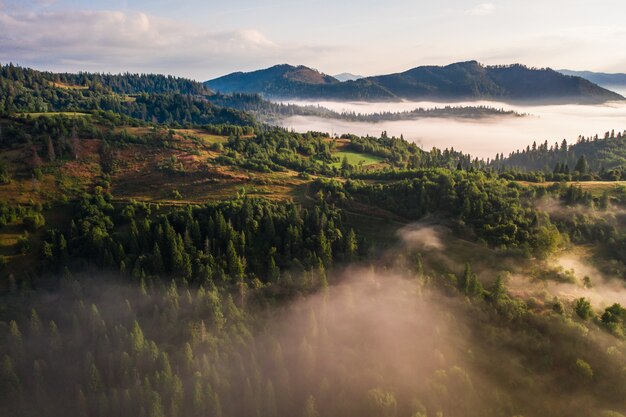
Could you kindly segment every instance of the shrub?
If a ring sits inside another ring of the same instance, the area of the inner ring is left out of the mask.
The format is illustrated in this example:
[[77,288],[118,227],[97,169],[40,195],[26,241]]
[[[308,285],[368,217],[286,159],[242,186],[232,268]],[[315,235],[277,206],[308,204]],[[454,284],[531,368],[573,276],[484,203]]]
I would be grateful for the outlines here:
[[45,225],[45,219],[43,215],[38,213],[24,217],[22,221],[25,228],[27,230],[30,232],[34,232]]

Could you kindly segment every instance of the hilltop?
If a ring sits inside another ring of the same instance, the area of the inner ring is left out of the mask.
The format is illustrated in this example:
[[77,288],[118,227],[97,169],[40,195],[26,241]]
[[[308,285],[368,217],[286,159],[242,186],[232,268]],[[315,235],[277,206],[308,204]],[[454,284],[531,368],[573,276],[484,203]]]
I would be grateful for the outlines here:
[[349,100],[353,99],[364,100],[394,100],[395,96],[381,87],[365,80],[342,82],[335,78],[313,69],[302,66],[294,66],[284,64],[247,73],[237,72],[205,82],[206,86],[221,93],[258,93],[267,97],[280,98],[322,99],[329,98]]
[[342,81],[306,67],[300,66],[280,65],[265,69],[247,73],[238,72],[205,82],[206,86],[221,93],[257,93],[273,99],[308,99],[386,101],[395,100],[447,100],[451,101],[487,99],[514,102],[579,103],[596,103],[624,99],[621,95],[605,89],[581,77],[564,75],[551,69],[536,69],[517,64],[505,66],[484,66],[475,61],[469,61],[442,66],[420,66],[401,73],[368,77],[355,80]]

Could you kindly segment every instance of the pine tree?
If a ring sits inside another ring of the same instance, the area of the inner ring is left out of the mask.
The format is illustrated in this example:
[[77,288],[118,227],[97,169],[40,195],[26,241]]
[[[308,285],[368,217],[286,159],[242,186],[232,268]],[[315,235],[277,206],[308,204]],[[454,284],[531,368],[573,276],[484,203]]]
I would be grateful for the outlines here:
[[131,348],[134,353],[138,354],[143,351],[145,344],[145,338],[142,330],[138,322],[135,320],[130,334],[130,338]]
[[585,174],[587,173],[589,168],[588,165],[587,161],[584,155],[581,155],[575,167],[575,171],[577,171],[581,174]]
[[302,417],[320,417],[320,414],[318,413],[313,395],[310,395],[307,400],[302,414]]

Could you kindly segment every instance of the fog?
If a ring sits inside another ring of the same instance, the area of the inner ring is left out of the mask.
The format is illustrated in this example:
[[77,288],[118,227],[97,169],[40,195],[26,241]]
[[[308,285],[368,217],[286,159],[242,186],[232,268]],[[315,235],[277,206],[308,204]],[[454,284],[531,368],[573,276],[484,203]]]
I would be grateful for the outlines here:
[[447,106],[475,106],[480,105],[513,110],[530,116],[524,117],[509,117],[503,116],[479,119],[425,118],[409,121],[398,121],[373,123],[336,120],[305,116],[294,116],[283,119],[282,126],[299,131],[321,131],[339,135],[346,133],[378,136],[383,131],[387,131],[389,135],[399,136],[403,134],[405,139],[415,143],[427,151],[433,147],[444,148],[453,147],[458,150],[483,158],[494,157],[496,153],[508,153],[530,145],[534,141],[543,142],[547,139],[549,144],[566,139],[570,142],[575,141],[579,135],[590,136],[612,130],[621,131],[626,130],[626,102],[611,102],[601,105],[565,105],[527,106],[488,101],[447,103],[433,102],[368,103],[362,102],[308,102],[294,101],[293,104],[310,105],[319,105],[340,112],[353,112],[366,114],[389,111],[396,112],[411,110],[420,107],[427,108]]
[[[67,283],[55,294],[45,294],[35,303],[40,319],[18,318],[24,337],[13,331],[3,366],[16,374],[25,391],[38,393],[26,410],[46,410],[38,415],[73,415],[220,416],[286,416],[457,417],[564,416],[579,415],[604,417],[606,409],[623,412],[624,374],[619,374],[624,358],[622,341],[596,327],[585,327],[546,308],[535,317],[522,317],[527,305],[533,309],[533,298],[543,299],[546,307],[555,295],[563,298],[572,317],[570,300],[595,293],[594,308],[617,301],[626,291],[610,285],[585,259],[572,254],[547,260],[544,266],[575,270],[576,283],[541,282],[531,277],[528,260],[506,281],[507,290],[524,300],[472,301],[445,283],[452,272],[460,274],[469,254],[452,250],[465,242],[454,237],[446,227],[418,222],[398,230],[399,244],[379,259],[329,270],[330,287],[277,304],[256,303],[252,295],[247,302],[215,289],[152,285],[145,288],[102,276]],[[502,270],[488,266],[485,259],[472,264],[486,288]],[[424,258],[425,272],[416,274],[413,260],[419,251]],[[56,333],[41,330],[41,323],[57,322]],[[591,290],[582,286],[582,275],[593,274]],[[581,360],[593,370],[592,378],[579,364]],[[444,273],[434,272],[444,263]]]

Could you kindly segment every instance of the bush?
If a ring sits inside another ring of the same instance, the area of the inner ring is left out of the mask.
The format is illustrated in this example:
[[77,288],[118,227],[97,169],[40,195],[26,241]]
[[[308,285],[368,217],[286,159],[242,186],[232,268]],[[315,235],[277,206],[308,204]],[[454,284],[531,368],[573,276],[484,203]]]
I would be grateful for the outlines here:
[[586,379],[591,379],[593,376],[593,372],[592,368],[587,362],[582,359],[578,358],[576,362],[576,370],[579,375]]
[[43,215],[38,213],[24,217],[22,221],[25,228],[27,230],[30,232],[34,232],[45,225],[45,219]]
[[29,239],[28,233],[23,234],[18,240],[17,245],[18,250],[20,254],[25,254],[30,250],[31,246]]
[[584,298],[580,298],[576,300],[574,308],[578,316],[583,320],[587,320],[593,316],[593,311],[590,302]]

